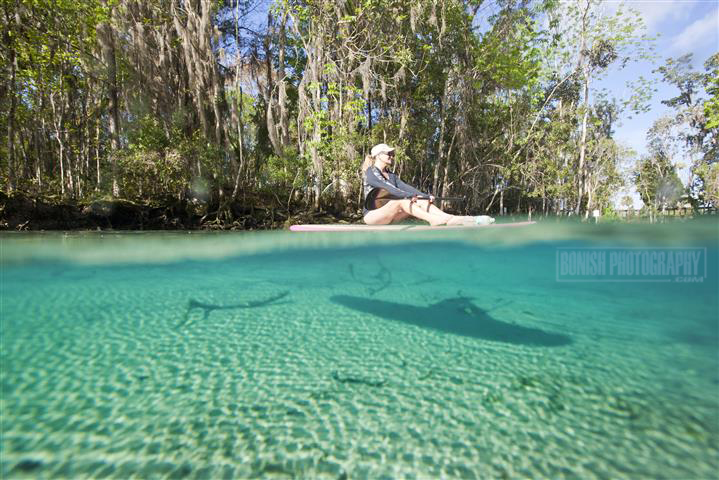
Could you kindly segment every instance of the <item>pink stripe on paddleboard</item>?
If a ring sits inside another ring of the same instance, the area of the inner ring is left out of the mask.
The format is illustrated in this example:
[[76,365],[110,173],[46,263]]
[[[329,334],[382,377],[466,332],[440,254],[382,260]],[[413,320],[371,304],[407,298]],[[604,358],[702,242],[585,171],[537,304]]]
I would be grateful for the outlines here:
[[400,231],[405,230],[412,226],[406,225],[388,225],[374,226],[370,225],[330,224],[301,224],[299,225],[292,225],[290,228],[291,231],[300,232],[338,232],[361,231]]
[[434,231],[453,230],[461,230],[483,228],[495,228],[520,227],[534,224],[537,222],[516,222],[511,223],[469,226],[446,226],[432,227],[428,225],[373,225],[351,224],[311,224],[291,225],[290,230],[296,232],[330,232],[395,231],[407,231],[430,230]]

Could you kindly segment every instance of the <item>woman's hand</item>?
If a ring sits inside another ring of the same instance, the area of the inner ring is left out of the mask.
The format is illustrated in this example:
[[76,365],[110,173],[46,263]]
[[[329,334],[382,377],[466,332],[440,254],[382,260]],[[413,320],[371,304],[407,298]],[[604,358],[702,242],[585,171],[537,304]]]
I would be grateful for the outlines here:
[[432,204],[433,204],[434,200],[435,200],[435,196],[430,194],[429,197],[429,203]]

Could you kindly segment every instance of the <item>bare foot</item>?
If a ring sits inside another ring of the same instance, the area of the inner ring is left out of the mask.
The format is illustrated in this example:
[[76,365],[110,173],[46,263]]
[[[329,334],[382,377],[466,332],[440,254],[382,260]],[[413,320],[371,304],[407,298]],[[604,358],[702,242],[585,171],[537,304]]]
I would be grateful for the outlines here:
[[453,215],[447,220],[446,225],[451,226],[457,226],[466,225],[465,220],[467,217]]
[[471,216],[453,216],[447,223],[447,225],[460,226],[476,226],[475,217]]

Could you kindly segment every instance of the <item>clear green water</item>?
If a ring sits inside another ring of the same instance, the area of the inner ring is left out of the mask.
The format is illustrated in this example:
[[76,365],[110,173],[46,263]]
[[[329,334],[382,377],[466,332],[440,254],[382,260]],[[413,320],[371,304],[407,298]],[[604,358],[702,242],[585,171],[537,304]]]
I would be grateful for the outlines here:
[[[540,224],[528,228],[371,235],[265,233],[261,234],[6,234],[0,237],[0,478],[411,478],[592,477],[715,478],[719,463],[719,330],[717,221],[664,226],[584,226]],[[568,247],[706,247],[707,276],[700,283],[604,282],[557,282],[557,250]]]

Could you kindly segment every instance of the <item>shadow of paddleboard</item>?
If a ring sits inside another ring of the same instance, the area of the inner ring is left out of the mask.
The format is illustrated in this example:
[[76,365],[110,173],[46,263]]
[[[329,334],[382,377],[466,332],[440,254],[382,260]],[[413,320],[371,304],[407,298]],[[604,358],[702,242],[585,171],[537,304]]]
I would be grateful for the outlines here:
[[521,326],[496,320],[485,311],[474,305],[469,297],[458,297],[450,298],[428,306],[421,307],[413,305],[345,295],[337,295],[330,298],[333,302],[355,310],[390,320],[398,321],[434,330],[486,340],[521,345],[553,347],[567,345],[573,342],[570,337],[563,334],[547,332],[539,329]]

